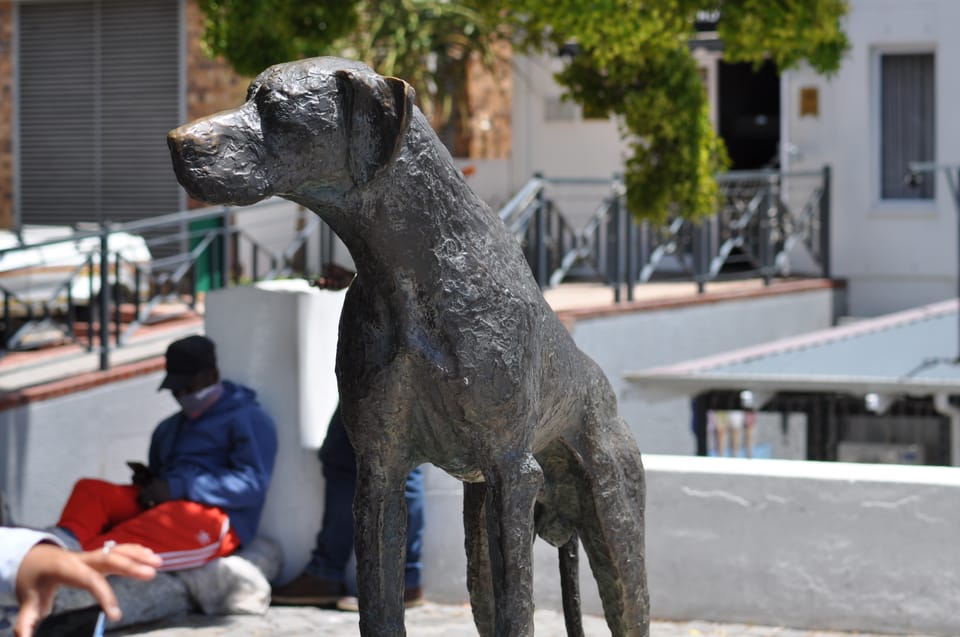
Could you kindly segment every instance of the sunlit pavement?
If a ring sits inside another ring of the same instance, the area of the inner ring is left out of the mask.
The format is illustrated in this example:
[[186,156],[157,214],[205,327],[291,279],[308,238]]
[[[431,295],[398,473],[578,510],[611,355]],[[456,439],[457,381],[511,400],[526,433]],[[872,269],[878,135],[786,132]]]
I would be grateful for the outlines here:
[[[110,632],[109,635],[141,635],[147,637],[239,637],[307,636],[342,637],[359,635],[358,614],[305,607],[273,607],[263,616],[242,616],[210,617],[199,615],[179,616],[159,623]],[[841,637],[852,633],[817,631],[739,624],[723,624],[700,621],[687,622],[653,622],[650,637]],[[476,637],[477,633],[468,607],[428,603],[424,606],[406,611],[405,621],[407,636],[412,637]],[[566,633],[561,613],[540,609],[535,616],[535,632],[538,637],[565,637]],[[609,636],[610,632],[602,618],[587,615],[584,619],[585,634],[589,637]],[[881,637],[870,633],[855,633],[859,637]]]

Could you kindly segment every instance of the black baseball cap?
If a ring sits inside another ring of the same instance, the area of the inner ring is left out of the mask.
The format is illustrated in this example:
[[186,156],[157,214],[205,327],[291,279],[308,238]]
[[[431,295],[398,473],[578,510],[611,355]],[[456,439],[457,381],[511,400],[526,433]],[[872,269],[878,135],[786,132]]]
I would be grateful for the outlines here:
[[165,356],[166,360],[166,375],[159,389],[168,389],[176,391],[186,388],[196,374],[205,370],[217,370],[215,343],[207,337],[200,335],[194,335],[175,341],[168,346]]

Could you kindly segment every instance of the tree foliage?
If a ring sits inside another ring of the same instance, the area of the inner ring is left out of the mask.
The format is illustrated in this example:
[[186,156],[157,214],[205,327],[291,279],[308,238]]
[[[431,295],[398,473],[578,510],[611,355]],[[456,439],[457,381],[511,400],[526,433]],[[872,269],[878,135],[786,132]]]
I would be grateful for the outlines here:
[[508,38],[518,51],[556,54],[563,46],[575,42],[577,51],[556,78],[570,96],[592,114],[617,115],[632,151],[624,168],[629,208],[636,215],[659,220],[670,214],[697,216],[714,212],[719,191],[714,176],[728,166],[724,145],[710,124],[706,96],[688,44],[702,12],[717,12],[725,61],[759,64],[770,58],[782,71],[805,61],[820,73],[836,72],[849,45],[840,23],[847,12],[847,0],[515,0],[508,4],[476,0],[198,0],[207,17],[206,44],[212,53],[223,54],[239,72],[251,75],[274,63],[305,56],[335,54],[363,60],[382,73],[403,77],[417,88],[424,109],[438,125],[460,100],[467,56],[478,53],[491,62],[494,42]]
[[324,55],[337,55],[363,61],[382,74],[401,77],[415,87],[421,107],[438,127],[448,118],[463,88],[461,83],[469,56],[478,51],[487,62],[492,64],[494,42],[506,35],[490,4],[481,0],[474,2],[433,0],[198,0],[206,18],[205,45],[209,54],[224,56],[235,70],[244,75],[255,75],[270,65],[294,59]]
[[619,116],[632,151],[625,168],[628,206],[635,215],[660,220],[669,215],[697,216],[714,213],[720,191],[713,176],[728,166],[725,148],[709,121],[709,105],[688,43],[695,34],[696,19],[705,12],[719,14],[719,33],[726,62],[751,62],[757,65],[771,58],[781,71],[807,60],[818,72],[830,73],[836,71],[849,44],[840,23],[847,10],[846,0],[600,0],[584,4],[581,0],[517,0],[513,4],[523,49],[556,52],[565,44],[576,42],[577,53],[556,77],[574,99],[595,115],[606,113]]
[[724,44],[724,56],[726,60],[762,63],[768,55],[780,70],[792,69],[805,60],[819,73],[832,74],[838,70],[844,54],[850,46],[840,23],[848,9],[848,0],[724,0],[720,6],[719,35]]
[[359,23],[359,8],[355,2],[343,1],[326,2],[287,0],[197,0],[205,16],[204,44],[209,54],[224,56],[237,73],[251,78],[269,66],[280,62],[317,55],[324,43],[331,44],[356,29]]

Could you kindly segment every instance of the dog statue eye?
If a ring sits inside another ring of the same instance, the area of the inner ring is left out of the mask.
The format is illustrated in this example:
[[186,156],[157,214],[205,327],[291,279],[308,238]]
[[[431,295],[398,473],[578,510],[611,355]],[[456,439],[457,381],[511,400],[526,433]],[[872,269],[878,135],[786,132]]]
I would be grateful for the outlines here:
[[298,102],[285,93],[261,87],[253,98],[262,122],[269,122],[269,125],[287,128],[301,128],[303,124],[300,119],[302,115],[299,111]]

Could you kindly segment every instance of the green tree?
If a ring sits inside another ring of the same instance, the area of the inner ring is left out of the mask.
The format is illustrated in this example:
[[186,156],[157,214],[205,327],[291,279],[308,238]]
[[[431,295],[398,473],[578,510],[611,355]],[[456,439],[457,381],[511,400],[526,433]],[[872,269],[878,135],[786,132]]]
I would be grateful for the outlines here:
[[599,0],[588,3],[577,0],[517,0],[512,4],[518,33],[524,34],[520,49],[554,52],[566,43],[576,42],[577,52],[556,78],[572,98],[594,114],[614,114],[619,117],[632,152],[625,169],[628,205],[634,215],[659,220],[675,213],[693,217],[715,212],[719,191],[714,176],[728,167],[726,149],[709,122],[709,107],[688,43],[695,32],[695,21],[704,11],[719,14],[718,28],[726,61],[760,63],[769,58],[783,71],[805,61],[820,73],[836,72],[849,45],[840,23],[847,10],[847,0]]
[[197,0],[205,16],[204,44],[209,54],[224,56],[237,73],[251,78],[269,66],[281,62],[321,54],[323,43],[333,43],[356,28],[359,23],[359,9],[355,1],[333,1],[327,2],[287,0]]
[[497,12],[486,2],[454,2],[445,0],[198,0],[206,18],[204,43],[209,54],[224,56],[235,70],[244,75],[253,76],[272,64],[298,58],[325,55],[338,55],[363,61],[382,74],[401,77],[415,87],[421,108],[439,130],[453,117],[464,117],[454,109],[465,105],[463,80],[470,55],[477,52],[492,69],[494,61],[494,42],[504,39],[506,32]]
[[311,55],[339,54],[363,60],[381,72],[405,78],[418,89],[422,105],[439,127],[460,100],[467,57],[475,52],[492,62],[495,42],[507,38],[519,52],[557,53],[563,46],[575,42],[577,51],[557,77],[569,96],[593,115],[616,114],[632,152],[625,167],[628,205],[635,215],[659,220],[671,214],[698,216],[714,212],[719,192],[714,176],[729,166],[724,146],[709,122],[707,100],[688,45],[701,12],[717,12],[720,17],[718,27],[726,61],[760,63],[770,58],[782,71],[805,61],[820,73],[835,73],[849,44],[840,24],[848,9],[846,0],[513,0],[508,5],[481,0],[199,0],[208,20],[205,40],[211,52],[223,54],[240,73],[252,74],[275,62]]

